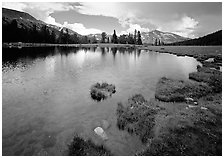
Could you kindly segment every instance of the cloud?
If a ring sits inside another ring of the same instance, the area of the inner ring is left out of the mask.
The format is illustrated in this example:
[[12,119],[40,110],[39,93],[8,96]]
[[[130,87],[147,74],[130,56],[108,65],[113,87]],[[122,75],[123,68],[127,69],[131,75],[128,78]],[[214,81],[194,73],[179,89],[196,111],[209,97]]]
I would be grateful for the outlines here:
[[[182,36],[189,37],[195,37],[195,31],[200,23],[192,17],[185,15],[181,15],[179,14],[172,18],[169,14],[168,20],[164,20],[165,15],[161,16],[156,14],[146,15],[144,11],[140,8],[131,3],[121,3],[105,2],[107,3],[99,2],[90,3],[88,2],[75,3],[59,2],[43,2],[39,3],[35,2],[30,3],[26,2],[3,2],[3,7],[14,9],[21,11],[27,12],[36,18],[50,24],[56,25],[61,27],[61,26],[66,24],[66,26],[79,33],[85,35],[88,33],[98,33],[103,32],[98,29],[94,28],[88,28],[80,23],[76,23],[70,24],[67,22],[63,24],[57,22],[55,18],[50,15],[57,11],[64,11],[75,10],[81,14],[92,15],[99,15],[116,18],[124,29],[121,33],[132,33],[135,29],[140,31],[145,32],[149,31],[153,29],[157,29],[163,31],[175,33]],[[163,17],[162,19],[158,17]]]
[[64,25],[61,24],[56,22],[55,18],[54,18],[50,16],[48,16],[45,20],[46,23],[54,25],[61,27]]
[[125,31],[121,31],[121,33],[117,35],[132,33],[130,34],[133,34],[136,28],[137,31],[144,32],[149,32],[150,30],[151,29],[142,27],[138,24],[129,24],[129,28]]
[[22,2],[17,3],[13,2],[4,2],[3,5],[3,7],[20,11],[26,12],[35,17],[36,19],[41,20],[49,24],[55,25],[61,27],[66,27],[80,34],[85,35],[92,33],[101,33],[102,31],[98,29],[92,28],[86,28],[83,24],[79,23],[77,23],[69,24],[68,22],[64,22],[64,24],[61,24],[55,21],[57,20],[51,16],[50,15],[50,14],[55,12],[56,11],[68,11],[72,9],[76,9],[75,6],[79,7],[79,4],[72,3],[68,3],[62,2],[64,3],[52,2],[45,2],[41,3],[33,2],[32,3]]
[[27,5],[22,3],[17,3],[7,2],[3,2],[2,5],[3,8],[13,9],[19,11],[25,11],[23,9],[27,7]]
[[191,38],[195,37],[194,33],[199,23],[198,21],[193,18],[186,15],[183,15],[185,16],[173,14],[175,15],[168,15],[171,16],[175,16],[165,21],[152,16],[150,18],[144,13],[137,7],[135,7],[139,9],[129,8],[129,6],[124,3],[89,3],[83,2],[85,3],[80,3],[80,6],[74,6],[76,7],[78,12],[82,14],[95,15],[100,15],[112,17],[116,18],[120,21],[119,22],[123,28],[129,28],[125,31],[121,31],[120,35],[121,34],[125,34],[131,32],[135,29],[139,30],[142,32],[146,32],[153,29],[157,29],[163,31],[171,32],[186,37],[191,37]]
[[83,24],[79,23],[77,23],[69,24],[68,22],[64,22],[63,26],[77,32],[78,33],[84,35],[93,34],[102,33],[102,31],[98,29],[90,28],[86,28]]
[[35,17],[35,18],[39,20],[46,21],[51,13],[55,12],[56,11],[67,11],[74,8],[70,3],[66,3],[50,2],[14,2],[4,2],[3,1],[2,6],[6,8],[13,9],[26,12],[30,14]]
[[83,3],[79,3],[82,5],[74,7],[77,8],[77,11],[82,14],[93,15],[99,15],[111,17],[118,19],[118,20],[122,27],[125,27],[132,23],[137,19],[138,11],[133,9],[131,10],[130,10],[122,3],[114,3],[110,2],[102,3],[95,3],[97,2],[91,3],[85,2]]
[[162,31],[164,31],[171,32],[177,34],[181,36],[192,38],[196,38],[195,37],[194,33],[197,28],[199,24],[199,22],[193,18],[185,15],[179,20],[171,21],[171,22],[164,24],[165,25],[158,28],[159,29]]

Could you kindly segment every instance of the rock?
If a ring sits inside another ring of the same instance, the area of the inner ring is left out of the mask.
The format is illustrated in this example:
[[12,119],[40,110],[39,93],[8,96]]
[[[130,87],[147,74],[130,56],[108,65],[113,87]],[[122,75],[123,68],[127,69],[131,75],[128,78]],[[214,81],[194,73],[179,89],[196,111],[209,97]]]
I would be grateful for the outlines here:
[[192,101],[193,103],[194,99],[192,98],[188,97],[184,99],[187,101]]
[[194,102],[195,105],[198,105],[198,102]]
[[108,129],[110,126],[109,122],[106,120],[102,120],[102,125],[103,129]]
[[198,106],[188,105],[189,108],[194,108]]
[[107,140],[108,138],[104,130],[100,127],[96,127],[94,130],[94,132],[104,140]]
[[186,98],[185,99],[186,103],[193,104],[194,103],[194,99],[189,97],[188,97]]
[[207,108],[205,107],[201,107],[202,110],[207,110]]
[[214,58],[210,58],[206,60],[204,61],[206,62],[214,62]]

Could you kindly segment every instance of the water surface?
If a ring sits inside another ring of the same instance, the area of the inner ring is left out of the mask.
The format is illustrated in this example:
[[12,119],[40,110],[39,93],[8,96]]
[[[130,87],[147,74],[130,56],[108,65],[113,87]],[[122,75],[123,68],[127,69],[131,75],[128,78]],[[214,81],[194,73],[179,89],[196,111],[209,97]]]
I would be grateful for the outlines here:
[[[50,48],[41,48],[3,49],[2,82],[2,129],[3,155],[61,155],[66,154],[67,144],[71,141],[74,131],[86,138],[92,139],[96,144],[104,144],[114,155],[132,155],[143,146],[138,138],[130,135],[124,131],[119,131],[116,125],[116,112],[117,102],[124,102],[131,96],[137,93],[141,93],[147,100],[154,97],[156,83],[163,76],[171,78],[187,80],[190,72],[196,71],[196,67],[199,63],[194,58],[188,57],[178,57],[174,55],[142,50],[107,48],[72,48],[54,47]],[[92,84],[104,81],[115,84],[117,92],[110,98],[101,102],[93,101],[90,96],[89,91]],[[106,130],[109,140],[104,142],[93,133],[94,128],[100,125],[102,120],[106,120],[111,124],[110,128]]]

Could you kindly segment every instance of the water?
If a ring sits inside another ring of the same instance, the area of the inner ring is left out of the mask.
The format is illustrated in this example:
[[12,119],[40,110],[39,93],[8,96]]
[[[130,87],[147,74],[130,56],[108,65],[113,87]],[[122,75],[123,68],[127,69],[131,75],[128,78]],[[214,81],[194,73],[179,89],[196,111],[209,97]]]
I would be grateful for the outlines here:
[[[132,136],[124,131],[119,131],[116,125],[116,114],[117,102],[124,102],[131,96],[137,93],[141,93],[147,99],[153,98],[156,84],[161,77],[165,76],[170,78],[187,80],[190,72],[196,71],[196,67],[199,63],[194,58],[188,57],[179,57],[169,54],[165,54],[148,51],[118,49],[114,48],[41,48],[3,49],[2,82],[2,115],[3,119],[2,124],[3,129],[2,131],[3,155],[61,155],[66,154],[67,145],[71,140],[75,132],[86,138],[92,139],[97,144],[104,144],[114,155],[132,155],[138,150],[143,147],[138,137]],[[93,83],[104,81],[115,84],[117,92],[110,98],[101,102],[93,101],[90,96],[89,90]],[[101,120],[106,120],[111,124],[110,128],[106,130],[109,140],[103,141],[93,133],[93,129],[101,124]]]

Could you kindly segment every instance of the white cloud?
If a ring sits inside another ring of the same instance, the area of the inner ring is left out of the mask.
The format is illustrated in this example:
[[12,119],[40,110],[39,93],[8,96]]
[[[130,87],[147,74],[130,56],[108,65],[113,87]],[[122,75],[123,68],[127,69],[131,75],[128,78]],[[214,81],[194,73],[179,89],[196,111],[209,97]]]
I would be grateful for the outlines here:
[[67,11],[74,8],[73,7],[70,3],[66,3],[48,2],[12,2],[4,2],[3,1],[2,6],[6,8],[13,9],[26,12],[30,14],[35,17],[35,18],[39,20],[46,21],[49,17],[50,14],[56,11]]
[[79,23],[77,23],[69,24],[68,22],[64,22],[63,26],[72,30],[82,35],[94,34],[101,33],[102,33],[102,31],[98,29],[90,28],[86,28],[83,24]]
[[[177,16],[175,20],[172,18],[165,22],[158,18],[151,16],[151,18],[147,17],[142,11],[134,7],[130,8],[124,3],[116,3],[109,2],[104,3],[102,2],[86,3],[88,2],[79,3],[82,5],[76,5],[71,3],[61,2],[62,3],[56,2],[49,2],[47,3],[43,2],[39,3],[35,2],[30,3],[26,2],[21,2],[17,3],[13,2],[10,3],[6,2],[2,2],[3,7],[4,7],[26,12],[30,14],[36,18],[45,22],[48,23],[59,26],[62,26],[62,24],[58,23],[50,14],[56,11],[62,11],[75,10],[82,14],[93,15],[100,15],[117,18],[122,27],[128,30],[120,32],[125,33],[133,32],[134,29],[139,30],[142,32],[150,31],[153,28],[157,28],[158,30],[175,33],[182,36],[189,37],[194,37],[194,33],[199,23],[198,21],[193,18],[186,15],[182,16]],[[66,23],[66,26],[79,33],[85,35],[89,33],[98,33],[103,32],[98,29],[92,28],[87,29],[83,24],[79,23],[70,24]]]
[[45,2],[41,3],[33,2],[32,3],[22,2],[17,3],[13,2],[5,2],[4,4],[3,2],[3,7],[10,8],[8,9],[13,9],[26,12],[35,17],[36,19],[41,20],[49,24],[55,25],[61,27],[66,27],[82,35],[92,34],[97,33],[101,33],[102,31],[98,29],[92,28],[86,28],[83,24],[79,23],[77,23],[69,24],[68,22],[64,22],[64,24],[59,24],[61,23],[56,22],[55,18],[53,18],[50,14],[56,11],[67,11],[71,9],[76,9],[69,3],[60,3],[54,2],[56,3],[50,2]]
[[56,22],[55,18],[54,18],[50,16],[48,16],[45,20],[46,23],[54,25],[61,27],[62,27],[62,24]]
[[120,31],[122,32],[117,35],[119,35],[131,33],[132,35],[134,32],[136,28],[137,31],[144,32],[149,32],[150,30],[151,29],[142,27],[138,24],[129,24],[129,28],[125,31]]
[[23,9],[27,7],[28,6],[22,3],[17,3],[7,2],[3,2],[2,5],[2,7],[10,9],[13,9],[19,11],[25,11]]
[[185,15],[186,16],[184,16],[179,20],[169,22],[158,28],[159,29],[162,31],[172,32],[173,33],[177,34],[181,36],[192,38],[196,37],[194,36],[194,32],[198,26],[199,22],[193,18]]
[[[153,18],[155,17],[149,18],[145,18],[144,14],[140,10],[136,10],[132,8],[128,8],[125,4],[119,3],[89,3],[83,2],[85,3],[81,3],[81,6],[76,6],[78,12],[82,14],[95,15],[101,15],[106,16],[113,17],[118,19],[120,24],[124,27],[128,27],[129,28],[125,31],[121,31],[120,35],[121,34],[125,34],[129,32],[133,32],[134,29],[140,30],[142,32],[148,31],[157,28],[158,30],[170,32],[175,33],[182,36],[189,37],[194,37],[194,32],[200,22],[196,21],[194,18],[184,15],[186,16],[174,16],[179,19],[173,20],[171,20],[167,22],[164,22],[158,19]],[[146,24],[149,26],[147,27],[141,27],[142,24]]]
[[129,26],[129,30],[128,28],[127,32],[132,33],[136,30],[135,29],[141,32],[149,32],[149,28],[145,28],[140,26],[141,25],[135,24],[130,24]]
[[117,18],[122,27],[128,26],[130,24],[134,22],[137,18],[138,13],[137,10],[129,10],[124,4],[120,3],[115,3],[109,2],[101,3],[103,2],[98,3],[94,2],[95,3],[89,3],[85,2],[78,6],[74,6],[76,7],[78,12],[82,14],[93,15],[100,15]]

